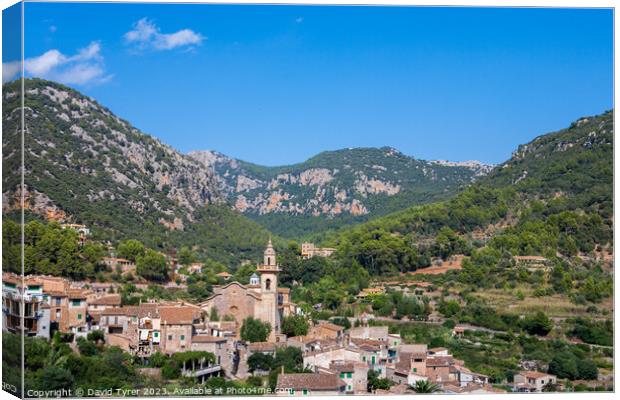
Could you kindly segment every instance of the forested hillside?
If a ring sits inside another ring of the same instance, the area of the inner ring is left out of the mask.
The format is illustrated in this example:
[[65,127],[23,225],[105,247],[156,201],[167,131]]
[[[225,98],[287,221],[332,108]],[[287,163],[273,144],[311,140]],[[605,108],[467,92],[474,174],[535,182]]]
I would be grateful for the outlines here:
[[[140,131],[95,101],[66,86],[39,79],[26,79],[25,84],[25,206],[29,216],[64,222],[84,223],[91,229],[93,239],[116,241],[129,238],[139,238],[150,247],[167,251],[180,245],[198,246],[198,251],[222,262],[239,262],[247,256],[258,257],[269,235],[265,229],[230,209],[219,192],[212,172],[196,161]],[[3,85],[3,129],[11,133],[18,127],[20,98],[17,94],[19,81]],[[3,212],[7,215],[19,207],[19,175],[6,173],[3,177]],[[6,169],[20,164],[20,135],[5,135],[3,139],[3,162]]]
[[519,148],[510,160],[494,169],[491,174],[450,200],[433,204],[415,207],[328,235],[323,241],[350,254],[372,273],[383,273],[415,269],[429,265],[430,258],[470,252],[483,244],[472,237],[485,237],[491,247],[517,255],[536,255],[568,257],[592,253],[612,246],[613,112],[607,112],[598,116],[580,119],[565,130],[544,135]]

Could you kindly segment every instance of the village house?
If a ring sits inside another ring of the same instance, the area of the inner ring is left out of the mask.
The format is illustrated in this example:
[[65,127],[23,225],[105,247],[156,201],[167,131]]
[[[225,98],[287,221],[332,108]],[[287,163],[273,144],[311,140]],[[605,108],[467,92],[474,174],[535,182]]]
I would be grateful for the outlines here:
[[458,385],[454,383],[443,383],[440,385],[443,392],[447,394],[493,394],[506,393],[505,390],[496,388],[491,385],[487,384],[470,383],[464,386]]
[[319,395],[338,395],[346,393],[347,384],[336,374],[320,373],[308,373],[288,374],[282,373],[278,375],[276,389],[277,396],[296,396]]
[[276,343],[270,342],[254,342],[247,345],[248,350],[248,354],[251,355],[255,353],[261,353],[267,355],[275,356],[276,350],[277,348]]
[[456,364],[452,356],[439,356],[437,357],[428,357],[426,360],[426,375],[430,381],[435,382],[442,382],[457,381],[457,375],[453,367]]
[[118,294],[110,294],[106,295],[92,295],[87,298],[87,302],[88,304],[87,308],[89,313],[98,312],[102,311],[108,308],[117,308],[121,307],[121,296]]
[[88,329],[89,331],[101,329],[100,323],[101,321],[101,315],[102,311],[108,308],[121,308],[121,296],[116,294],[105,295],[99,296],[95,294],[92,294],[87,297],[87,321],[89,326]]
[[434,347],[436,348],[432,348],[428,349],[428,353],[429,357],[449,356],[449,353],[447,348],[441,347]]
[[188,350],[191,346],[193,331],[193,324],[199,322],[201,315],[201,310],[196,307],[190,306],[184,306],[179,305],[171,306],[159,307],[159,313],[161,328],[161,347],[163,352],[169,354]]
[[227,281],[231,279],[232,277],[233,276],[229,273],[225,271],[221,272],[216,274],[217,277],[222,279],[225,281]]
[[452,332],[452,336],[455,337],[463,337],[465,333],[466,329],[466,327],[458,325],[457,325],[453,328]]
[[342,381],[346,383],[346,394],[363,394],[367,393],[367,377],[369,368],[366,363],[360,362],[346,362],[339,361],[331,363],[329,369],[318,368],[317,373],[326,373],[338,375]]
[[417,381],[425,380],[441,385],[447,385],[445,391],[451,393],[471,392],[476,391],[482,393],[489,392],[489,376],[473,372],[464,366],[462,360],[454,359],[447,349],[440,347],[428,349],[425,344],[407,344],[397,346],[397,360],[387,365],[387,378],[398,385],[415,385]]
[[161,318],[159,312],[160,303],[143,303],[132,309],[130,321],[131,323],[130,330],[137,324],[137,336],[131,346],[136,355],[148,357],[155,352],[160,351],[160,346],[162,338],[161,327]]
[[93,282],[88,284],[90,291],[97,295],[110,294],[118,291],[119,285],[116,283],[105,283]]
[[[25,334],[35,335],[34,331],[41,327],[40,337],[51,337],[55,331],[85,335],[87,331],[86,297],[90,292],[86,290],[72,287],[66,279],[46,275],[28,276],[24,278],[25,290],[22,286],[22,278],[16,274],[4,273],[3,278],[3,301],[5,305],[5,330],[11,331],[13,322],[19,322],[19,314],[11,316],[11,301],[17,301],[17,305],[24,299],[26,315],[24,320],[25,326]],[[18,311],[19,307],[13,310]]]
[[197,335],[192,337],[191,347],[190,350],[195,351],[206,351],[214,354],[216,359],[216,364],[221,365],[223,370],[230,371],[233,363],[234,349],[230,346],[231,342],[224,337],[211,336],[205,335]]
[[406,345],[399,345],[397,348],[397,359],[395,363],[387,366],[386,377],[397,384],[403,384],[414,385],[418,380],[428,380],[426,367],[427,357],[427,346],[423,344],[410,344]]
[[361,361],[366,362],[368,366],[378,372],[381,376],[385,376],[386,372],[386,366],[388,359],[388,346],[386,341],[382,341],[369,339],[350,339],[349,347],[358,351],[361,355]]
[[452,367],[451,371],[454,375],[459,383],[461,387],[465,387],[471,384],[485,385],[489,383],[489,376],[482,374],[473,372],[469,369],[462,365],[456,363]]
[[335,248],[326,248],[316,247],[314,243],[304,242],[301,246],[301,255],[303,259],[308,259],[312,258],[316,256],[324,257],[328,257],[332,255],[336,250]]
[[557,377],[554,375],[536,371],[520,371],[514,375],[514,390],[520,392],[542,392],[544,387],[549,384],[557,384]]
[[105,265],[109,267],[111,271],[116,272],[123,274],[130,273],[135,273],[136,269],[136,265],[131,261],[127,259],[122,258],[110,257],[103,257],[102,261]]
[[[66,296],[68,302],[67,313],[67,329],[77,337],[83,336],[85,337],[88,332],[87,309],[87,292],[80,289],[67,289]],[[66,331],[66,329],[61,329],[61,331]]]
[[318,339],[339,340],[343,339],[344,335],[344,329],[342,326],[338,325],[325,321],[319,321],[317,324],[311,327],[308,335]]
[[333,362],[353,362],[362,361],[362,354],[358,350],[339,345],[341,346],[336,347],[304,354],[304,367],[306,367],[315,370],[318,368],[328,369]]
[[[27,336],[36,336],[46,338],[50,338],[50,309],[48,304],[42,291],[42,282],[36,278],[28,278],[23,283],[20,276],[13,274],[3,274],[3,291],[2,295],[3,299],[3,330],[15,333],[22,333]],[[23,315],[20,309],[23,303]]]
[[338,342],[332,341],[326,341],[319,339],[313,337],[308,335],[303,336],[296,336],[287,338],[287,346],[299,348],[303,353],[319,351],[324,348],[329,347],[324,345],[326,342],[332,345],[336,346]]
[[354,339],[367,339],[387,342],[389,335],[387,326],[365,326],[352,328],[348,331],[349,338]]
[[187,268],[188,272],[191,274],[198,274],[202,273],[203,267],[204,269],[204,264],[200,263],[191,263]]
[[77,232],[82,236],[86,236],[90,235],[90,229],[85,225],[81,224],[65,223],[66,224],[61,224],[61,228],[64,229],[71,229]]
[[103,330],[105,335],[122,334],[128,332],[130,323],[137,324],[137,308],[133,306],[123,306],[125,307],[113,308],[108,308],[102,311],[101,312],[99,324],[101,330]]

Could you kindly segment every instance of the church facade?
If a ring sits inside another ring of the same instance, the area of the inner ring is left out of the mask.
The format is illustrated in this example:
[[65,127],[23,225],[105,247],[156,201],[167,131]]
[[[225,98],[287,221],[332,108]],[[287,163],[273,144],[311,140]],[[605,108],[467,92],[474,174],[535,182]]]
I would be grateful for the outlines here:
[[201,309],[210,314],[214,308],[220,317],[228,315],[234,318],[239,328],[245,318],[252,317],[269,323],[272,327],[268,341],[275,342],[285,339],[281,332],[281,322],[283,318],[295,312],[295,305],[290,302],[290,289],[278,286],[278,278],[280,270],[277,263],[276,254],[270,239],[263,256],[263,263],[257,266],[256,272],[251,276],[249,284],[243,284],[235,281],[222,286],[215,286],[213,295],[200,304]]

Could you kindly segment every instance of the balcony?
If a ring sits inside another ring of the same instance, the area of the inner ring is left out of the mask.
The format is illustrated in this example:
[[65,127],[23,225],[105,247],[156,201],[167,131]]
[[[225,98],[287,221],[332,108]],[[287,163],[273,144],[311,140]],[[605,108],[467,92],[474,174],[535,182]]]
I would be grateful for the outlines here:
[[205,376],[209,376],[220,372],[222,369],[221,365],[215,364],[217,365],[205,366],[200,366],[195,369],[182,369],[182,375],[186,377],[201,378]]

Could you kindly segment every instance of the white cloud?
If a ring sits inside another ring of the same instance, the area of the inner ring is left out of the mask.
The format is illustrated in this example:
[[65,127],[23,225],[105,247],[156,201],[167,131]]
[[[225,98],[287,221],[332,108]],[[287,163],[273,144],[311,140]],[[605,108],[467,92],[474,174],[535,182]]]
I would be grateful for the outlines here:
[[78,63],[58,73],[56,80],[68,84],[73,84],[82,85],[90,83],[103,83],[108,81],[113,76],[109,75],[105,75],[105,72],[101,66],[96,64],[88,64]]
[[67,62],[67,57],[55,49],[46,52],[40,56],[27,59],[24,62],[24,68],[27,73],[37,76],[43,76],[49,73],[51,70],[59,65]]
[[156,26],[150,22],[147,18],[142,18],[134,24],[134,30],[130,31],[125,34],[125,40],[128,42],[147,42],[149,41],[158,34],[158,30]]
[[202,37],[198,34],[189,29],[185,29],[172,34],[164,34],[158,36],[158,40],[154,43],[157,48],[162,49],[172,49],[176,47],[202,43]]
[[[103,59],[100,53],[101,47],[99,42],[91,42],[88,46],[79,50],[74,56],[69,56],[62,54],[59,50],[55,49],[49,50],[41,55],[24,60],[24,69],[27,76],[39,77],[56,81],[63,83],[82,85],[96,83],[102,83],[110,79],[112,75],[106,75]],[[3,83],[13,79],[19,74],[19,61],[3,63]]]
[[8,82],[12,80],[17,77],[20,72],[21,68],[21,63],[18,61],[14,61],[10,62],[2,63],[2,83]]
[[124,35],[125,41],[129,44],[133,44],[141,49],[151,48],[157,50],[170,50],[178,47],[200,45],[205,38],[201,34],[189,29],[183,29],[173,33],[161,33],[160,29],[152,22],[146,18],[142,18],[133,25],[133,29]]
[[102,60],[100,53],[101,47],[99,42],[91,42],[87,47],[79,50],[77,55],[72,58],[75,60],[89,60],[91,59]]

